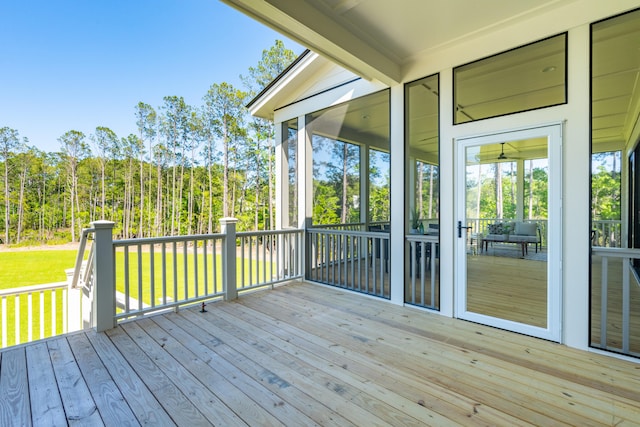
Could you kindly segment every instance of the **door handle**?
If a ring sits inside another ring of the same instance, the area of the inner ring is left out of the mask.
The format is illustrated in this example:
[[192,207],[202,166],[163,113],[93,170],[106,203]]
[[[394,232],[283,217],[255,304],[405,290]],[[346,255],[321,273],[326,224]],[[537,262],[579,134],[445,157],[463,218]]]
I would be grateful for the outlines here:
[[472,229],[472,226],[462,226],[462,221],[458,221],[458,227],[457,225],[458,233],[458,238],[462,238],[462,229]]

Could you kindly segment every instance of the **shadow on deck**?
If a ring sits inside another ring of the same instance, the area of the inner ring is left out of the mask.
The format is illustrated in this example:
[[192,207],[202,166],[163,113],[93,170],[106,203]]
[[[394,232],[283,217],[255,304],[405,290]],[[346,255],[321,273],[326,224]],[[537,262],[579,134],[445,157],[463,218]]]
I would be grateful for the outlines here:
[[125,323],[106,333],[82,332],[0,351],[0,425],[59,425],[76,422],[89,424],[222,425],[497,425],[631,425],[640,421],[640,368],[636,364],[458,320],[451,319],[332,288],[298,283],[241,296],[237,301],[210,304],[205,314],[194,308]]

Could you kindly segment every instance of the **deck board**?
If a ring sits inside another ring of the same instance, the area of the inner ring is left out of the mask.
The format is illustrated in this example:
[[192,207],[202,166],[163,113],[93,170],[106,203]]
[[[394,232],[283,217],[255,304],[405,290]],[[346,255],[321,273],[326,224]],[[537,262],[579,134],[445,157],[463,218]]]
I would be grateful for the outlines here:
[[640,364],[582,351],[541,340],[405,307],[335,288],[306,284],[289,284],[272,290],[244,295],[235,301],[209,304],[206,314],[194,309],[154,316],[123,324],[105,333],[85,331],[0,351],[0,419],[27,425],[93,424],[120,425],[438,425],[640,425]]
[[52,364],[67,419],[70,425],[104,425],[92,395],[75,359],[71,349],[70,344],[65,338],[52,339],[47,343]]
[[46,342],[38,342],[25,347],[27,362],[29,389],[29,393],[24,395],[30,397],[32,422],[36,426],[54,426],[63,425],[66,421],[66,417],[58,389]]
[[30,408],[29,395],[25,392],[28,388],[27,368],[25,352],[23,348],[18,348],[3,352],[0,362],[0,389],[1,393],[0,406],[0,425],[11,425],[14,419],[30,419]]

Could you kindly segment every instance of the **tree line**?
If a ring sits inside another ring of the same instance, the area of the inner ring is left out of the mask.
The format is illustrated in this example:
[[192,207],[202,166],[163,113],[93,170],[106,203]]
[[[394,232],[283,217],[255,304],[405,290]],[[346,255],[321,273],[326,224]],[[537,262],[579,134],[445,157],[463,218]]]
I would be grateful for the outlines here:
[[272,122],[257,118],[249,118],[245,104],[285,69],[296,57],[277,39],[274,45],[264,50],[258,64],[240,78],[244,88],[240,89],[226,82],[212,84],[202,99],[202,105],[188,105],[182,96],[165,96],[161,105],[155,107],[140,101],[135,107],[136,133],[120,137],[107,126],[98,126],[89,136],[77,130],[69,130],[59,137],[60,151],[47,153],[33,146],[15,129],[0,126],[0,163],[2,186],[1,239],[7,244],[77,241],[81,228],[96,220],[105,219],[116,222],[114,234],[121,238],[217,232],[219,218],[233,216],[239,218],[239,229],[273,229],[275,225],[274,186],[274,127]]

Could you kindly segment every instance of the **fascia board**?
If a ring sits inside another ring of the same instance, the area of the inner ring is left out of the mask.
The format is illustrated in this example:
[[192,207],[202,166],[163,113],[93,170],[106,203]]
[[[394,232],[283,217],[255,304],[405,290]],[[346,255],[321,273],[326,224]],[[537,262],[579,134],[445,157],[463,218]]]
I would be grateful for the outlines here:
[[250,114],[254,116],[272,119],[273,109],[268,107],[280,96],[286,96],[286,91],[291,92],[291,88],[295,87],[292,82],[302,74],[309,70],[319,58],[318,54],[310,51],[307,56],[294,67],[287,72],[287,74],[283,76],[259,98],[255,100],[249,109]]
[[401,79],[401,68],[397,61],[392,60],[381,53],[368,43],[349,31],[344,27],[305,2],[282,0],[222,0],[222,1],[313,51],[321,54],[346,69],[368,80],[377,80],[389,86],[399,83]]

